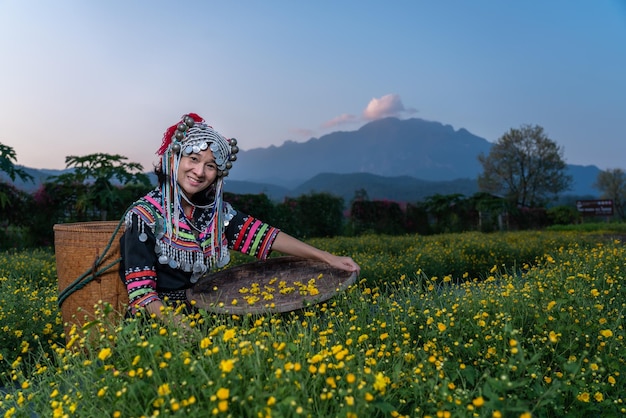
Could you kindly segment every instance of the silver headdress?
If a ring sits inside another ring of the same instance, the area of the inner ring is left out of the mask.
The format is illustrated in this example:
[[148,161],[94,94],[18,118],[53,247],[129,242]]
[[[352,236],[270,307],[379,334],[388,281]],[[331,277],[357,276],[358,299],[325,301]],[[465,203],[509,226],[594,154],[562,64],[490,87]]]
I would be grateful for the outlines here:
[[[231,209],[226,211],[222,198],[223,179],[228,174],[239,150],[236,139],[227,139],[205,123],[204,119],[194,113],[189,113],[181,118],[180,122],[172,126],[165,132],[162,144],[157,153],[161,158],[161,170],[168,178],[161,184],[165,217],[165,233],[170,239],[178,238],[179,230],[179,217],[184,215],[181,205],[181,198],[197,207],[212,210],[213,228],[209,232],[211,236],[211,255],[208,264],[203,266],[202,271],[196,272],[195,266],[192,282],[205,272],[210,265],[221,267],[228,263],[229,259],[228,249],[224,244],[223,238],[224,229],[232,217]],[[214,200],[206,206],[198,206],[191,202],[189,198],[182,193],[178,184],[178,169],[182,156],[188,156],[194,153],[199,153],[208,149],[212,151],[218,170],[218,175],[214,185]]]

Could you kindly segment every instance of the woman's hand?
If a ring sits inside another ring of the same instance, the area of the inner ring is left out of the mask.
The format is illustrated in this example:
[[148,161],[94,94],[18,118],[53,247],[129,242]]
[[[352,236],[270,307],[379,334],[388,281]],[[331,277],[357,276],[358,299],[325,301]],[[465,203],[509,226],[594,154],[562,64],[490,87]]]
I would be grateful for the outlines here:
[[272,246],[272,249],[290,255],[324,262],[338,269],[359,273],[360,269],[359,265],[351,258],[346,256],[338,256],[316,248],[297,239],[281,231],[278,234]]
[[334,267],[339,269],[357,273],[357,276],[360,272],[360,267],[351,257],[343,256],[337,256],[330,253],[325,262]]

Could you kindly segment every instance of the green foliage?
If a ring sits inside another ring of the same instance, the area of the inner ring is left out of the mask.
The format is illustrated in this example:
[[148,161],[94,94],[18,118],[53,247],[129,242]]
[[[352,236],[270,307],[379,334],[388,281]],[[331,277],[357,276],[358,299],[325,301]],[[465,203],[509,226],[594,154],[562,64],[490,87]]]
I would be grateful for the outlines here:
[[379,201],[355,200],[352,204],[350,212],[350,227],[353,234],[358,235],[366,233],[381,234],[400,234],[405,232],[405,216],[398,203],[389,201]]
[[66,157],[66,166],[73,171],[52,178],[44,186],[45,199],[51,201],[53,207],[59,209],[56,214],[59,221],[72,222],[90,220],[110,220],[119,219],[123,214],[126,208],[137,198],[152,187],[148,177],[142,172],[143,168],[141,164],[126,162],[127,158],[119,155],[97,153],[81,157],[73,156]]
[[580,214],[577,209],[571,206],[558,206],[547,209],[547,215],[550,220],[551,224],[563,225],[574,224],[578,222],[581,218]]
[[[10,389],[0,400],[0,409],[9,416],[187,416],[400,416],[620,416],[626,414],[623,304],[626,294],[622,276],[626,249],[622,243],[587,237],[581,244],[581,233],[520,232],[497,234],[451,234],[439,237],[396,237],[374,236],[314,240],[323,248],[352,254],[363,267],[363,280],[325,303],[281,315],[217,315],[202,311],[184,317],[188,333],[170,322],[131,320],[113,324],[106,319],[111,306],[101,305],[102,316],[81,329],[75,329],[61,342],[57,324],[36,344],[25,344],[16,337],[9,343],[17,349],[3,352],[4,382]],[[28,265],[16,252],[4,261],[0,256],[0,275],[13,268],[11,277],[0,281],[3,300],[0,315],[25,305],[3,291],[16,292],[15,283],[36,283],[33,279],[49,275],[45,268]],[[489,261],[494,263],[476,275],[465,273],[463,282],[455,285],[452,275],[434,276],[430,271],[470,270]],[[42,318],[7,326],[13,331],[47,321]],[[37,289],[25,287],[18,293],[22,300]],[[54,308],[56,304],[38,295],[39,304]],[[40,311],[29,305],[21,312],[27,316]],[[532,254],[541,254],[528,263],[521,262]],[[414,273],[397,275],[403,268]]]
[[230,203],[235,208],[240,211],[255,217],[271,224],[277,225],[275,221],[277,217],[274,204],[266,194],[235,194],[227,192],[224,192],[224,200]]
[[525,125],[518,129],[512,129],[501,137],[493,146],[487,156],[481,154],[478,158],[483,168],[483,172],[478,178],[479,187],[482,191],[504,196],[511,202],[526,207],[541,207],[562,192],[568,190],[573,179],[565,173],[566,165],[563,159],[563,150],[553,141],[544,134],[542,127]]
[[626,223],[622,222],[585,222],[585,223],[562,225],[553,225],[547,228],[548,231],[564,231],[586,233],[592,233],[603,234],[611,236],[611,235],[626,234]]
[[57,280],[54,253],[48,249],[0,252],[0,330],[0,360],[0,375],[10,374],[11,363],[19,358],[31,366],[39,358],[38,348],[43,348],[44,352],[49,352],[51,345],[60,341],[62,330],[60,314],[56,306]]
[[16,154],[13,148],[4,144],[0,143],[0,170],[8,174],[13,182],[17,177],[24,181],[32,181],[33,177],[29,174],[20,168],[16,168],[14,164],[17,160]]
[[284,202],[277,205],[275,218],[277,227],[289,234],[299,238],[324,237],[331,237],[339,235],[343,232],[343,224],[344,220],[343,209],[343,199],[326,193],[312,193],[295,198],[286,198]]
[[622,220],[626,219],[626,213],[625,209],[626,201],[626,174],[623,169],[618,168],[616,169],[609,169],[600,172],[594,185],[602,194],[601,197],[604,199],[609,199],[613,200],[614,209],[615,215],[618,219]]
[[[22,225],[21,218],[24,214],[24,205],[28,198],[26,194],[18,190],[12,185],[0,181],[0,227],[4,226],[6,228],[8,223],[16,223]],[[18,177],[24,181],[32,181],[33,177],[20,168],[16,168],[14,164],[17,161],[15,152],[13,148],[0,143],[0,171],[6,172],[13,182]],[[3,248],[1,241],[0,248]]]

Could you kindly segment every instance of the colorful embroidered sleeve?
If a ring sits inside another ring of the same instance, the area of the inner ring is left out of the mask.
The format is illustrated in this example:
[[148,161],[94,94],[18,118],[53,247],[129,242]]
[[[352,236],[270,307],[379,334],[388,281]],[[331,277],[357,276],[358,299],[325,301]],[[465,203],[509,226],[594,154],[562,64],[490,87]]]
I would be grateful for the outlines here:
[[[126,230],[120,242],[123,259],[122,274],[122,279],[128,291],[130,312],[134,314],[138,308],[144,307],[151,302],[159,299],[157,291],[156,255],[154,251],[156,241],[153,233],[149,227],[141,227],[142,223],[145,225],[145,220],[135,213],[129,214],[131,223],[127,223]],[[146,234],[140,238],[139,234]]]
[[280,230],[253,217],[237,211],[237,212],[227,227],[226,232],[230,248],[245,254],[253,256],[259,259],[266,259],[271,252],[272,245],[279,231]]

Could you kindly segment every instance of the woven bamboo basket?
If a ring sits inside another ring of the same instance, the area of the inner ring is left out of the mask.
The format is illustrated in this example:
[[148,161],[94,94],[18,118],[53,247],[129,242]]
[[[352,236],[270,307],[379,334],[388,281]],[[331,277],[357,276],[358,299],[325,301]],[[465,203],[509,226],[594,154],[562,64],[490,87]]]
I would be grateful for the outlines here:
[[[119,272],[120,249],[119,240],[124,230],[123,226],[117,221],[101,221],[99,222],[85,222],[54,225],[54,233],[55,251],[58,279],[58,285],[60,297],[69,290],[74,289],[62,302],[61,307],[62,316],[65,326],[66,336],[72,325],[81,326],[95,317],[95,311],[94,306],[102,302],[107,302],[113,307],[116,315],[121,315],[125,310],[128,303],[127,290],[120,279]],[[76,284],[83,285],[77,288]]]
[[219,271],[202,277],[195,286],[187,290],[187,299],[195,301],[195,306],[210,312],[231,314],[280,313],[299,309],[326,301],[346,289],[356,281],[357,273],[334,268],[325,263],[294,257],[286,256],[248,263]]

